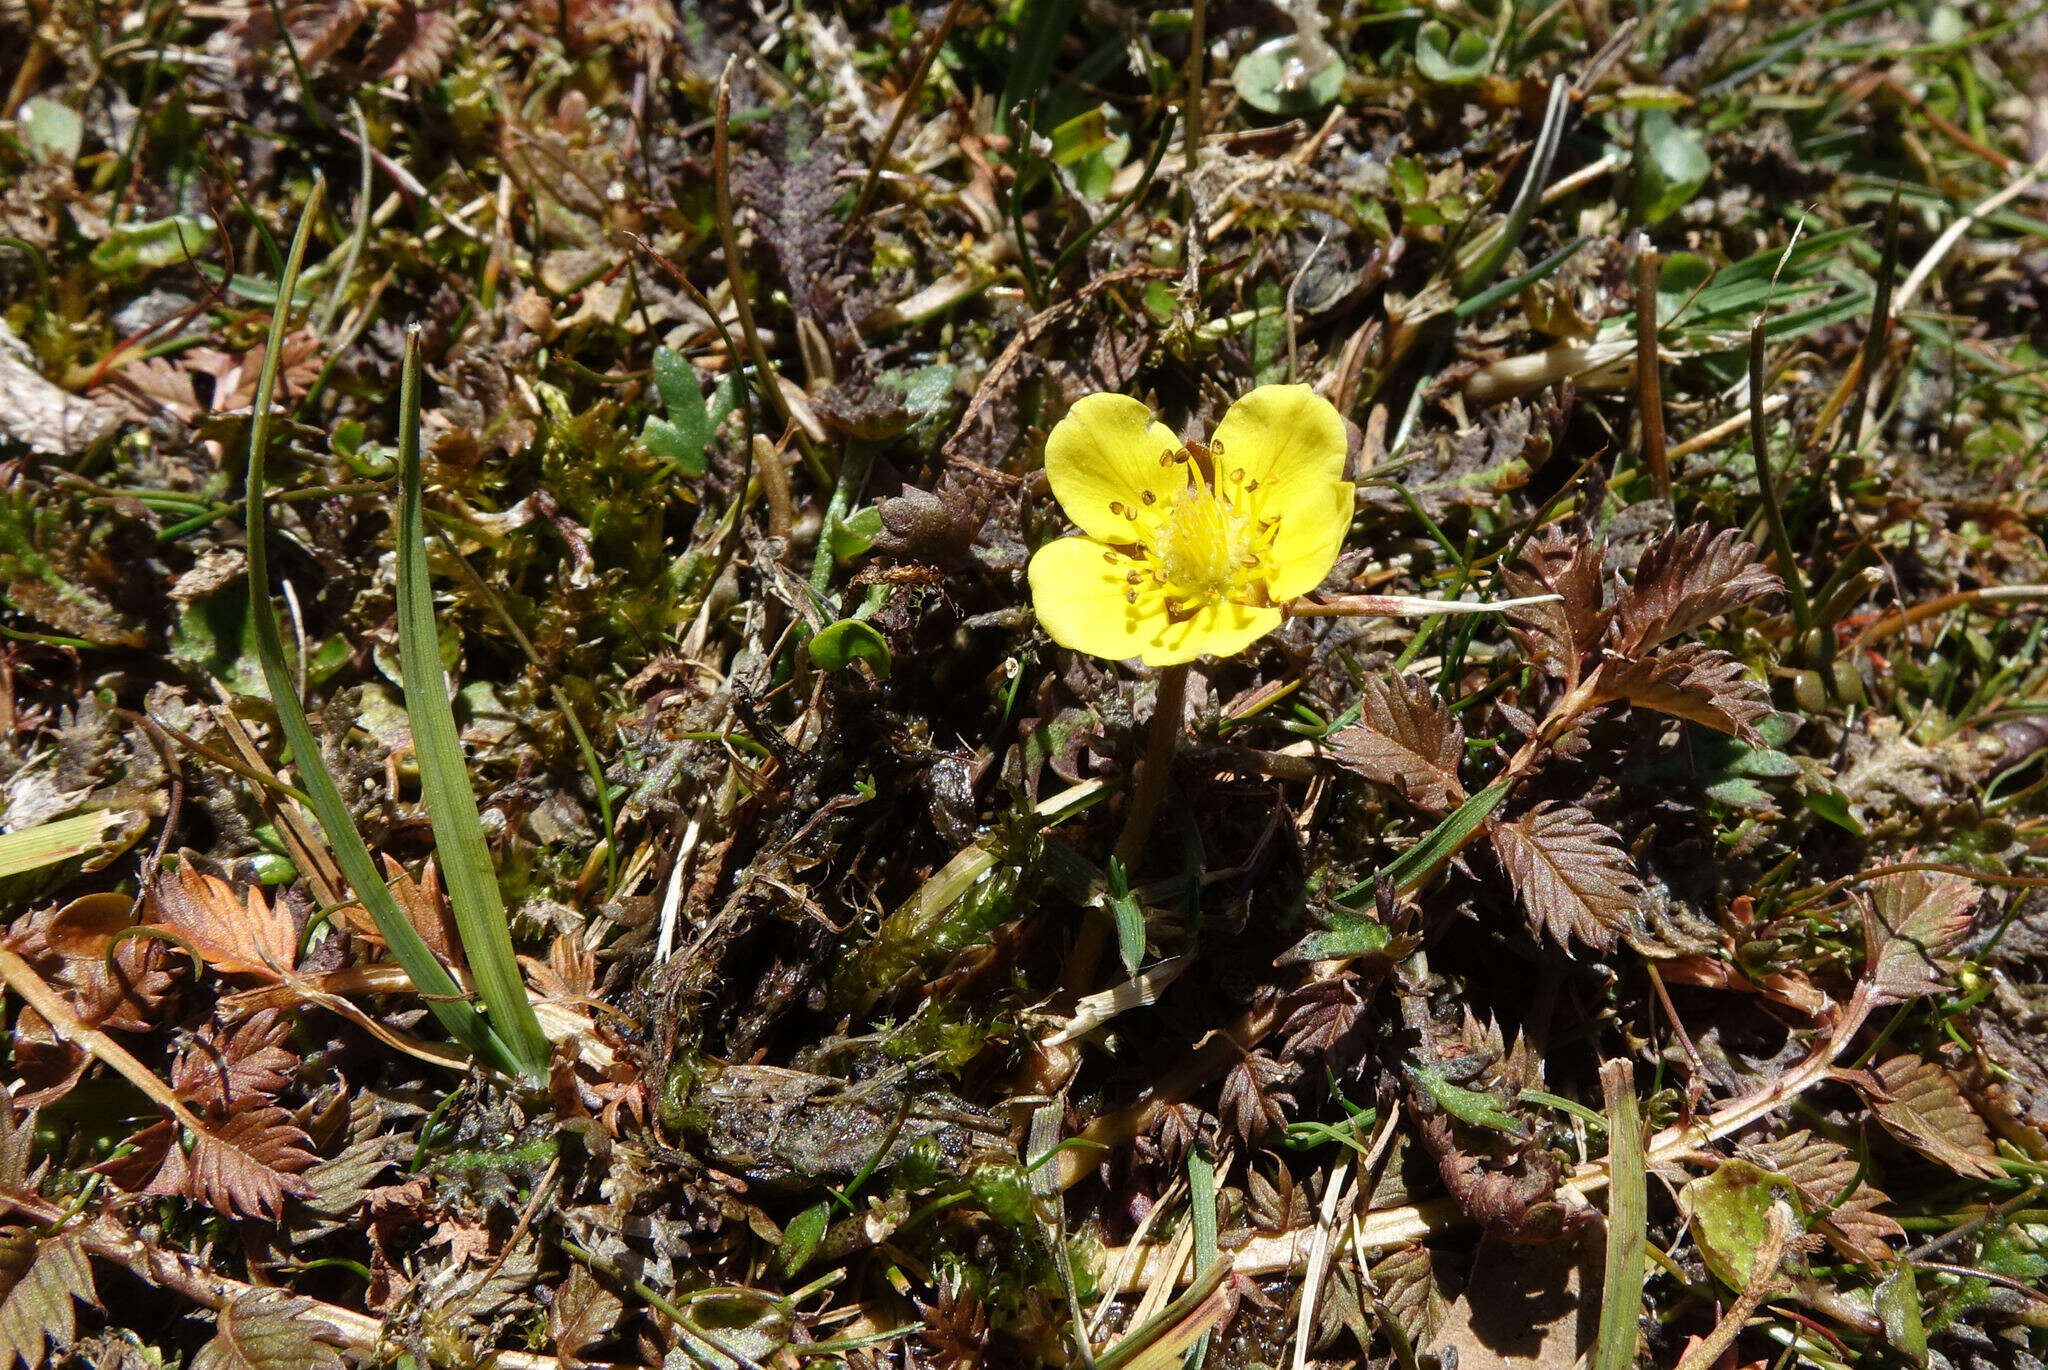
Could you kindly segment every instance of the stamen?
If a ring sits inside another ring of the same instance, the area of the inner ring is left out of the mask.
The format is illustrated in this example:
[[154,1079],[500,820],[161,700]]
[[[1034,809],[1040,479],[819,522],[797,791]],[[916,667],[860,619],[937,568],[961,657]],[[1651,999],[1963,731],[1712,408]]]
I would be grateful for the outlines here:
[[1109,507],[1113,515],[1120,516],[1124,516],[1126,512],[1126,508],[1120,501],[1112,500]]
[[1125,592],[1125,599],[1128,604],[1135,605],[1138,601],[1138,592],[1134,589],[1130,589]]
[[1156,503],[1156,495],[1151,489],[1146,489],[1141,492],[1141,496],[1144,504],[1149,505]]

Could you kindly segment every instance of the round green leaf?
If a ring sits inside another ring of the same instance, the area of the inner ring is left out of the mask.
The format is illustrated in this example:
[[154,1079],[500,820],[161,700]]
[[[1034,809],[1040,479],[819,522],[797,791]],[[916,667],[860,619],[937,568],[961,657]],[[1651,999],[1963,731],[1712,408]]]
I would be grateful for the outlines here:
[[1269,40],[1240,59],[1234,68],[1231,81],[1246,103],[1269,115],[1290,116],[1314,112],[1336,101],[1343,90],[1344,63],[1329,58],[1326,51],[1319,66],[1311,54],[1304,54],[1296,37],[1291,35]]
[[822,670],[839,671],[847,669],[855,659],[866,661],[877,677],[887,679],[891,669],[891,655],[883,636],[869,624],[857,619],[844,619],[827,626],[809,641],[808,650],[813,664]]

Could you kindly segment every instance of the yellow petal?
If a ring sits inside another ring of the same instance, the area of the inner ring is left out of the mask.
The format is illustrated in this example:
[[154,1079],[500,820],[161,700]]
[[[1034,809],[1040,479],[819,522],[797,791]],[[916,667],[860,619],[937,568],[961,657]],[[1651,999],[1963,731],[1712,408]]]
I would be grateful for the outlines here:
[[1258,519],[1280,518],[1274,541],[1265,558],[1268,595],[1283,602],[1312,590],[1328,575],[1342,547],[1353,509],[1353,486],[1343,478],[1347,457],[1347,428],[1334,406],[1304,385],[1267,385],[1255,389],[1232,405],[1213,434],[1217,468],[1234,482],[1240,470],[1247,485],[1256,484],[1251,507]]
[[1028,569],[1028,579],[1038,620],[1056,644],[1113,661],[1139,656],[1146,646],[1143,633],[1166,620],[1162,589],[1146,578],[1136,606],[1127,601],[1128,574],[1139,569],[1139,562],[1088,537],[1065,537],[1047,543],[1034,554]]
[[1211,447],[1220,444],[1223,452],[1215,461],[1220,472],[1244,470],[1248,481],[1257,480],[1265,514],[1279,513],[1298,503],[1318,503],[1326,497],[1329,484],[1343,481],[1347,455],[1347,434],[1344,422],[1332,404],[1304,385],[1260,385],[1233,404],[1215,430]]
[[1161,465],[1161,453],[1180,449],[1180,442],[1140,400],[1119,394],[1097,393],[1080,399],[1050,432],[1045,453],[1045,468],[1053,493],[1070,519],[1091,537],[1126,543],[1135,540],[1134,522],[1121,511],[1143,508],[1147,492],[1162,505],[1187,484],[1185,465]]
[[1284,618],[1279,609],[1239,605],[1219,598],[1210,600],[1190,618],[1175,624],[1162,615],[1153,620],[1140,658],[1148,666],[1163,666],[1185,663],[1205,654],[1228,658],[1279,626]]
[[[1204,654],[1230,656],[1281,624],[1282,616],[1277,609],[1248,607],[1215,600],[1180,623],[1168,615],[1165,591],[1146,576],[1136,588],[1126,578],[1142,564],[1123,553],[1087,537],[1067,537],[1043,545],[1031,560],[1028,577],[1038,620],[1059,645],[1111,660],[1141,659],[1150,666],[1184,663]],[[1134,587],[1139,591],[1136,604],[1125,598]]]
[[[1265,561],[1272,568],[1266,591],[1275,602],[1289,601],[1317,588],[1330,573],[1342,549],[1354,510],[1354,490],[1350,482],[1330,482],[1311,498],[1305,490],[1303,499],[1289,506],[1274,533],[1274,540]],[[1265,507],[1278,509],[1277,503]]]

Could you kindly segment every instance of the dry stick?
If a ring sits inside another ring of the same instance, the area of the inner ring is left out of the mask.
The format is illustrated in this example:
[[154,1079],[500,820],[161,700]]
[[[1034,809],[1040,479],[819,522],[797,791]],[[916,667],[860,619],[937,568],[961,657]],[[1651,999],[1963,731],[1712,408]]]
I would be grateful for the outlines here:
[[1795,623],[1802,634],[1812,627],[1811,606],[1777,498],[1775,474],[1770,460],[1764,399],[1766,378],[1765,358],[1766,320],[1761,314],[1752,325],[1749,353],[1749,404],[1751,424],[1752,452],[1765,519]]
[[1206,0],[1193,0],[1188,75],[1188,90],[1183,138],[1185,172],[1189,182],[1188,193],[1191,204],[1194,194],[1192,183],[1198,169],[1200,144],[1203,136],[1204,114]]
[[1671,477],[1667,450],[1660,376],[1656,285],[1658,278],[1659,253],[1644,239],[1638,249],[1635,278],[1637,351],[1636,373],[1642,454],[1658,498],[1669,501],[1671,494]]
[[1288,617],[1366,617],[1433,616],[1443,614],[1479,614],[1560,602],[1562,597],[1554,593],[1489,601],[1448,600],[1443,601],[1407,596],[1353,595],[1319,600],[1297,600],[1283,607],[1282,612]]
[[1888,638],[1926,619],[1960,607],[1991,603],[2021,603],[2048,602],[2048,585],[2024,584],[1984,587],[1954,592],[1919,604],[1899,609],[1865,627],[1850,644],[1847,650],[1852,652]]
[[206,1135],[205,1125],[166,1085],[106,1033],[83,1022],[64,999],[45,982],[29,964],[14,952],[0,947],[0,979],[42,1017],[60,1039],[69,1040],[123,1076],[195,1136]]
[[862,219],[909,112],[916,100],[935,60],[957,19],[966,0],[952,0],[925,49],[900,99],[898,107],[879,144],[846,223],[844,234],[849,238]]

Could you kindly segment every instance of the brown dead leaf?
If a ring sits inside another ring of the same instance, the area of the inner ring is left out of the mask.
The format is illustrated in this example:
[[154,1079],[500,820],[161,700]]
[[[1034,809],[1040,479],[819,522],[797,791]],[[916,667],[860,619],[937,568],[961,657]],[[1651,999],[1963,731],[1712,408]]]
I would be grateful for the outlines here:
[[1956,1079],[1940,1064],[1904,1052],[1879,1063],[1867,1076],[1875,1081],[1878,1089],[1863,1088],[1868,1102],[1884,1127],[1905,1145],[1962,1176],[1981,1180],[2005,1177],[1985,1123],[1964,1098]]
[[1464,731],[1432,689],[1415,677],[1367,675],[1361,683],[1359,724],[1337,732],[1329,741],[1339,763],[1372,782],[1393,788],[1415,806],[1434,813],[1445,813],[1467,797],[1457,770],[1464,754]]
[[274,982],[284,979],[297,964],[298,932],[282,904],[269,903],[253,885],[239,900],[227,882],[202,873],[182,860],[174,872],[159,872],[147,882],[144,903],[150,926],[172,934],[215,971],[231,975],[255,975]]
[[1967,932],[1978,900],[1977,886],[1965,877],[1943,872],[1912,870],[1892,873],[1870,883],[1863,911],[1868,975],[1877,990],[1879,1003],[1897,1002],[1940,991],[1951,968],[1943,958]]
[[1490,835],[1501,862],[1537,929],[1545,931],[1562,947],[1573,937],[1599,950],[1610,948],[1619,934],[1638,925],[1641,884],[1615,834],[1580,807],[1546,803],[1519,818],[1491,825]]

